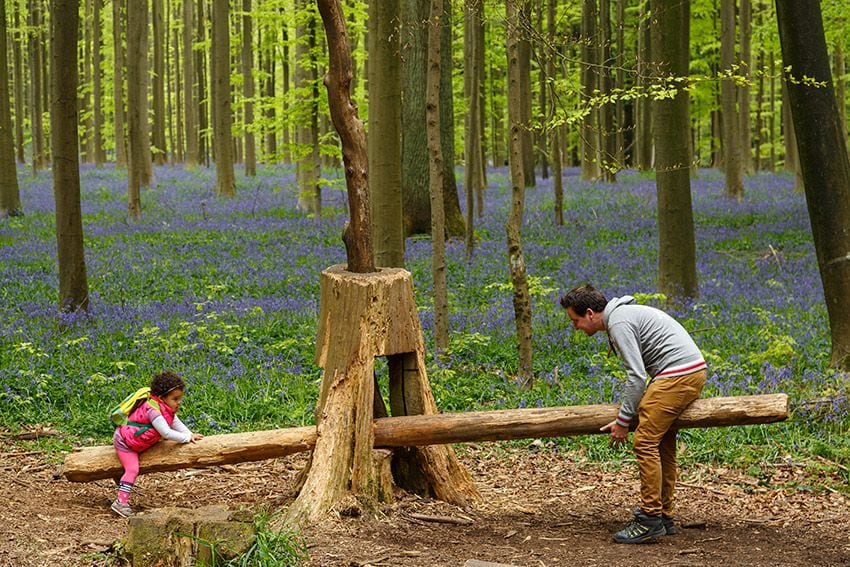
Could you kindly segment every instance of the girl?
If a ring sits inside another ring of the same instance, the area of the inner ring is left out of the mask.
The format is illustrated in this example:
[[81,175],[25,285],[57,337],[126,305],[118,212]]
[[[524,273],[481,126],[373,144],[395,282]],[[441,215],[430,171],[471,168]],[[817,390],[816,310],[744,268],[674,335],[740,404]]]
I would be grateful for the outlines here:
[[125,472],[119,481],[117,499],[111,504],[111,509],[122,517],[130,517],[133,513],[128,502],[135,480],[139,473],[139,454],[153,446],[162,438],[181,443],[187,443],[202,439],[203,435],[192,433],[179,419],[176,414],[181,404],[185,388],[185,384],[180,376],[172,372],[166,371],[155,376],[151,382],[149,398],[138,405],[130,413],[128,423],[117,428],[113,438],[113,443]]

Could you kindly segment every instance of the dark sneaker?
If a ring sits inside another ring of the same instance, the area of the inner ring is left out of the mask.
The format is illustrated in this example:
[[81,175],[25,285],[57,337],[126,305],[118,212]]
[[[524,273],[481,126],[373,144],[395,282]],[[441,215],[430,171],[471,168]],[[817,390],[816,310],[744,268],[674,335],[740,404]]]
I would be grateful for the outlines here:
[[662,524],[665,529],[666,535],[677,535],[680,531],[679,527],[675,524],[673,518],[662,515]]
[[111,510],[120,516],[126,518],[132,516],[133,512],[131,508],[128,504],[122,504],[116,499],[111,506]]
[[665,535],[666,531],[661,516],[650,516],[640,512],[636,512],[632,521],[624,529],[614,534],[613,538],[615,542],[619,543],[634,544],[644,543],[651,540],[656,537]]

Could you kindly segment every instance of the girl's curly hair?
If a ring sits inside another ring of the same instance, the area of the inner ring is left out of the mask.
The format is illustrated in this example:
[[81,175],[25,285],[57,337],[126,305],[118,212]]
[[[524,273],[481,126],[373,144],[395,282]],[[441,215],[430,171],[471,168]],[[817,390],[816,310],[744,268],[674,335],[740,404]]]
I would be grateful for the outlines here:
[[185,390],[186,385],[182,378],[177,374],[171,371],[165,371],[153,377],[150,387],[151,389],[151,394],[161,398],[173,390]]

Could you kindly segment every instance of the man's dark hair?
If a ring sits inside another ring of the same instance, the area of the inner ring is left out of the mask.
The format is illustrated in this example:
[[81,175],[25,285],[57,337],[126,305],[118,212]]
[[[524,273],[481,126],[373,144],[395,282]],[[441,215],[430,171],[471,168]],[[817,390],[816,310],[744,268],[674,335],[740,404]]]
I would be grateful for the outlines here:
[[607,304],[607,300],[601,291],[588,284],[574,288],[561,297],[560,302],[561,306],[565,309],[571,307],[577,316],[584,316],[589,308],[595,312],[602,313]]
[[150,387],[151,389],[151,394],[158,397],[162,397],[175,390],[185,390],[185,383],[179,375],[170,371],[165,371],[153,377]]

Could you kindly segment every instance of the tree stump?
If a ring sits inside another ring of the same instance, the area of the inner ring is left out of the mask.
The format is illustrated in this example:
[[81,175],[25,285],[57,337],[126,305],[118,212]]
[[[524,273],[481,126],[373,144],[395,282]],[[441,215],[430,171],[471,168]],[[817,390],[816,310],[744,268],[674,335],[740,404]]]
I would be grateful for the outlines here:
[[[286,519],[290,524],[315,521],[345,499],[349,503],[351,495],[368,510],[391,499],[391,491],[374,455],[374,362],[376,356],[387,356],[390,368],[391,407],[394,414],[435,414],[437,410],[425,369],[423,340],[410,273],[401,268],[387,268],[373,273],[353,273],[338,265],[324,270],[320,282],[320,310],[315,362],[324,370],[316,416],[317,438],[308,474],[298,496],[287,512]],[[442,500],[466,507],[480,498],[472,480],[449,445],[404,449],[411,454],[404,475],[406,479],[415,479],[419,488]]]

